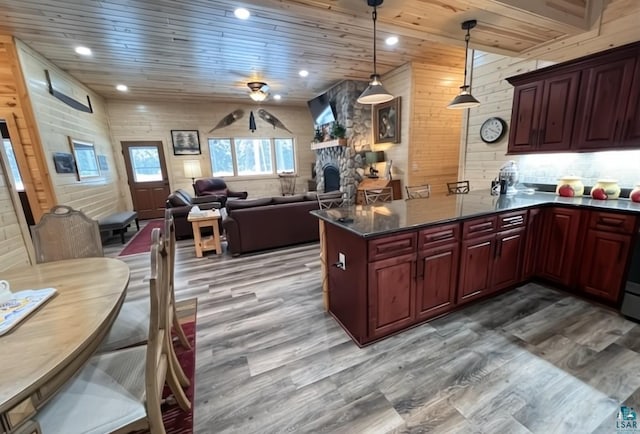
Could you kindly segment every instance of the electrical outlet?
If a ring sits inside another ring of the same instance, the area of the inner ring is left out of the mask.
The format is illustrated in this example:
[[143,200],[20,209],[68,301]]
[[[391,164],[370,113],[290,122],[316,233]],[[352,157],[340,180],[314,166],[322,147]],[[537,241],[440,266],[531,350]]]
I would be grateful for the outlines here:
[[341,265],[338,267],[342,269],[342,270],[346,270],[346,257],[343,253],[339,253],[339,257],[338,261]]

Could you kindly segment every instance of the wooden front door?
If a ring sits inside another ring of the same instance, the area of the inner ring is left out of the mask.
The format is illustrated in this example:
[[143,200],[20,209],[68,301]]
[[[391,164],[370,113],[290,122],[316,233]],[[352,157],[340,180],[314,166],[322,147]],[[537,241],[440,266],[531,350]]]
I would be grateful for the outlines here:
[[134,209],[138,214],[138,219],[147,219],[160,218],[164,217],[165,203],[170,191],[166,165],[163,152],[162,142],[156,141],[142,142],[121,142]]

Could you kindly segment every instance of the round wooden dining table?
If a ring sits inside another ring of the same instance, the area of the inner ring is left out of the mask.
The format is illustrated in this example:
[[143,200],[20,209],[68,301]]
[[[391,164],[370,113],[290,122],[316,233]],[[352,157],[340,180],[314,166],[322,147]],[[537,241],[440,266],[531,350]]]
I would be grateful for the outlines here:
[[43,403],[89,359],[107,333],[118,313],[126,294],[130,272],[128,265],[117,259],[100,257],[76,259],[45,263],[0,272],[0,279],[9,281],[13,292],[28,289],[55,288],[58,293],[0,338],[0,412],[10,432],[32,416]]

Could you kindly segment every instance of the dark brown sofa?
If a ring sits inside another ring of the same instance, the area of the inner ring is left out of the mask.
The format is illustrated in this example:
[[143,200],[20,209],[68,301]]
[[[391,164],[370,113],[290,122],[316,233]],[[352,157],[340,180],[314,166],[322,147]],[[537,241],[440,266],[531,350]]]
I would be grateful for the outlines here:
[[221,203],[221,207],[225,207],[228,198],[246,199],[248,195],[247,191],[240,192],[236,192],[229,189],[223,179],[219,178],[203,178],[195,181],[194,186],[195,192],[197,197],[204,197],[208,196],[210,200],[214,200]]
[[174,218],[175,229],[176,233],[176,238],[193,238],[192,224],[187,220],[188,214],[193,206],[196,205],[202,210],[215,209],[221,209],[221,203],[214,200],[209,196],[193,198],[189,193],[182,189],[178,189],[169,195],[166,201],[166,208],[169,209]]
[[223,226],[226,231],[229,252],[234,256],[242,253],[280,247],[319,240],[319,229],[318,219],[308,212],[319,208],[316,195],[311,193],[306,195],[282,196],[243,200],[228,201],[226,207],[227,215],[223,221]]

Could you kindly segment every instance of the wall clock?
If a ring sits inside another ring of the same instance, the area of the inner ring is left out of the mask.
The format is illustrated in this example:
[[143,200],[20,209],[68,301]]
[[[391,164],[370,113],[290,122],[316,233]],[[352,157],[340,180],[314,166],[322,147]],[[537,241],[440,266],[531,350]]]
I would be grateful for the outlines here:
[[505,134],[507,130],[507,125],[505,121],[501,118],[497,117],[491,117],[484,122],[480,128],[480,136],[482,140],[486,143],[494,143],[502,139]]

